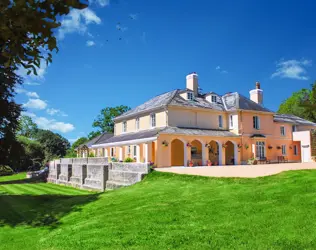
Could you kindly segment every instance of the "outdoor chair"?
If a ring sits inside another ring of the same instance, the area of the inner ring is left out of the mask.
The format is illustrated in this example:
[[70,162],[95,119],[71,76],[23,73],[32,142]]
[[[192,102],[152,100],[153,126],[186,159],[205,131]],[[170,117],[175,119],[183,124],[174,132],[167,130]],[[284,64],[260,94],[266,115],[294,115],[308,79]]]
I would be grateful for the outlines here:
[[270,163],[270,159],[269,161],[266,157],[257,157],[256,159],[259,164],[269,164]]

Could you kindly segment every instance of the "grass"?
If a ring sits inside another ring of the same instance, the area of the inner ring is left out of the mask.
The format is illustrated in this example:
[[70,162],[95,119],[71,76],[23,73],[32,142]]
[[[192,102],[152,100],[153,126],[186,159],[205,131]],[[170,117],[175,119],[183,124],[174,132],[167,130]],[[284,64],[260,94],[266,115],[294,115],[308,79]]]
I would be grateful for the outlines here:
[[176,175],[165,173],[155,172],[146,177],[144,181],[133,186],[103,193],[94,193],[46,183],[26,183],[7,177],[0,177],[0,248],[5,249],[170,249],[295,249],[316,249],[316,170],[302,170],[282,173],[278,175],[254,179],[226,179]]

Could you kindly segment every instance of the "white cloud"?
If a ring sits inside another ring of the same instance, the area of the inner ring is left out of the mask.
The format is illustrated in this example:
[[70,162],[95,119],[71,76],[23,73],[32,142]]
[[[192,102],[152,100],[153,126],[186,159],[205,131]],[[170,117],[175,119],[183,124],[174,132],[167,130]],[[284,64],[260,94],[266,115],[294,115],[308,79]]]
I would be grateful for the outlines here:
[[215,69],[221,73],[223,74],[227,74],[229,72],[227,70],[223,70],[220,66],[217,66]]
[[68,15],[61,21],[61,26],[58,31],[58,37],[60,40],[64,39],[65,35],[69,33],[76,33],[83,34],[87,32],[88,26],[90,24],[99,24],[101,23],[101,19],[97,16],[95,12],[88,8],[81,10],[76,9],[72,9]]
[[24,94],[28,96],[29,97],[35,98],[38,99],[39,97],[39,95],[35,92],[29,92],[26,90],[21,88],[17,88],[16,90],[15,88],[16,93],[20,94]]
[[41,85],[40,83],[36,82],[24,82],[24,85],[36,86]]
[[90,47],[95,45],[95,42],[91,40],[89,40],[86,42],[86,46]]
[[65,117],[69,115],[66,114],[62,111],[58,109],[50,108],[49,107],[46,111],[49,115],[54,116],[52,115],[57,115]]
[[21,115],[28,116],[34,118],[32,117],[36,117],[36,115],[34,113],[22,111],[21,114]]
[[28,97],[39,98],[39,95],[35,92],[27,92],[26,94]]
[[308,80],[309,78],[307,75],[306,67],[310,66],[312,65],[312,61],[303,59],[299,60],[290,60],[284,61],[282,58],[280,61],[276,63],[277,68],[275,72],[271,75],[271,78],[279,77],[282,78],[287,78],[301,80]]
[[23,107],[34,109],[38,109],[42,110],[46,108],[47,107],[47,103],[44,101],[40,99],[29,99],[27,103],[23,104]]
[[55,119],[48,119],[44,117],[34,117],[33,119],[36,124],[37,124],[39,128],[43,129],[52,130],[64,133],[70,132],[74,130],[75,128],[73,124],[56,121]]
[[90,5],[91,4],[95,4],[94,3],[102,7],[105,7],[109,5],[110,4],[110,0],[89,0]]

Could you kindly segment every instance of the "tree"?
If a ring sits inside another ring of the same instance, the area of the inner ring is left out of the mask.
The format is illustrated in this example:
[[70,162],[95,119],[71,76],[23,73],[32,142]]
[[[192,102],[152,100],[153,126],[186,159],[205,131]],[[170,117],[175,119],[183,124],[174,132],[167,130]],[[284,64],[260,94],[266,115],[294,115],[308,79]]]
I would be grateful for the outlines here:
[[82,137],[78,139],[72,144],[70,149],[68,149],[65,157],[68,158],[73,158],[77,157],[77,153],[75,151],[76,148],[81,145],[88,141],[88,138],[84,137]]
[[70,147],[70,144],[68,140],[60,135],[56,133],[51,132],[53,131],[39,129],[35,136],[35,138],[43,147],[45,151],[45,159],[46,161],[51,160],[55,158],[61,158],[65,156],[67,152],[67,151]]
[[17,133],[19,135],[24,136],[29,138],[33,138],[36,134],[38,129],[37,125],[33,122],[31,117],[25,116],[21,116],[19,119],[19,127]]
[[114,131],[114,123],[113,119],[118,116],[130,110],[130,107],[122,105],[115,107],[108,107],[101,110],[100,115],[98,115],[97,119],[95,119],[92,126],[95,128],[99,128],[101,132],[109,132],[113,133]]
[[100,131],[93,131],[88,134],[88,139],[91,140],[96,137],[100,135],[101,135],[102,132]]
[[42,61],[47,63],[52,62],[52,51],[58,51],[56,39],[53,32],[57,28],[62,24],[59,22],[60,16],[68,14],[71,8],[83,9],[88,5],[78,0],[1,0],[0,3],[0,108],[0,164],[12,164],[16,161],[17,153],[21,152],[21,146],[17,141],[15,136],[18,125],[18,117],[20,116],[21,106],[15,103],[14,99],[16,86],[22,83],[22,79],[16,74],[16,70],[20,67],[28,70],[28,74],[32,73],[37,74],[36,67],[39,67]]
[[20,163],[19,170],[26,170],[29,166],[33,166],[36,165],[39,167],[42,165],[45,158],[45,151],[43,147],[38,141],[32,140],[24,136],[18,136],[17,138],[23,147],[24,151],[20,158]]
[[298,91],[293,93],[291,97],[282,102],[279,108],[278,113],[285,114],[290,114],[298,116],[311,121],[316,122],[316,107],[315,109],[316,101],[316,81],[312,86],[311,90],[309,89],[302,89]]

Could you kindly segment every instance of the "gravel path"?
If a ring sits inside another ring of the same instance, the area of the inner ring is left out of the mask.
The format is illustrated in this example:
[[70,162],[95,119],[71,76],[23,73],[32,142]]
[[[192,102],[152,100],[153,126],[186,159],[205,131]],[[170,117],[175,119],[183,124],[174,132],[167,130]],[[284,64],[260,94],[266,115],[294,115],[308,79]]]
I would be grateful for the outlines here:
[[205,176],[220,177],[235,177],[254,178],[262,176],[267,176],[276,174],[285,171],[293,170],[312,169],[316,169],[316,165],[315,161],[310,163],[292,163],[274,164],[252,165],[225,166],[197,167],[176,167],[160,168],[156,168],[156,171],[164,172],[168,172],[180,174],[195,175]]

